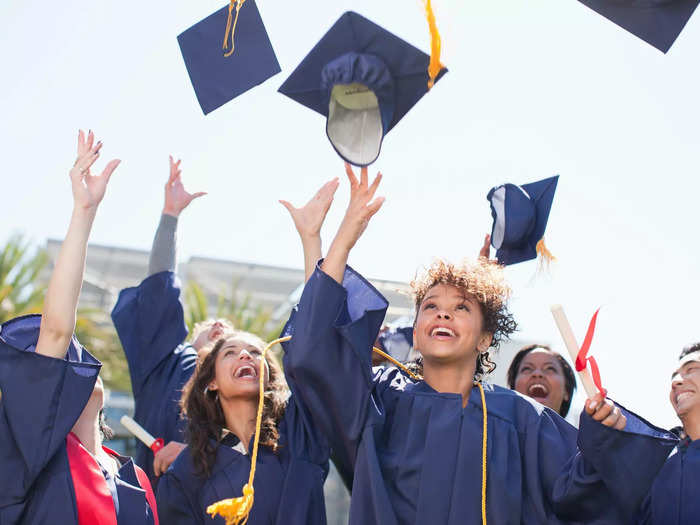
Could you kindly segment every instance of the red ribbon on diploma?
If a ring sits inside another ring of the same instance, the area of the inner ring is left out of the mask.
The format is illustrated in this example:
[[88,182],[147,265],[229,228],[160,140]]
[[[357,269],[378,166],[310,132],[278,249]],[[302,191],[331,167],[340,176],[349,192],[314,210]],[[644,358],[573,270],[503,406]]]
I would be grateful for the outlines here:
[[602,387],[599,369],[594,356],[587,357],[587,354],[590,348],[595,330],[597,318],[600,308],[594,313],[594,314],[591,320],[583,343],[577,355],[575,365],[577,371],[583,371],[590,364],[592,378],[596,387],[604,398],[607,394],[607,390]]
[[162,438],[158,438],[154,440],[150,446],[150,447],[154,454],[155,454],[159,451],[164,447],[164,441]]

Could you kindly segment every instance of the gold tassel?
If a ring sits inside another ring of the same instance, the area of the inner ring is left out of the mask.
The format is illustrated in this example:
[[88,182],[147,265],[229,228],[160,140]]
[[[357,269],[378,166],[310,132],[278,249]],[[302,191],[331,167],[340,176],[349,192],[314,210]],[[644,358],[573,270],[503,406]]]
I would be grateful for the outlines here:
[[538,259],[539,263],[538,267],[538,271],[548,271],[550,267],[551,263],[557,260],[555,256],[550,252],[545,243],[544,238],[542,238],[536,245],[536,251],[538,255]]
[[[230,0],[227,23],[223,45],[224,56],[228,57],[232,55],[235,49],[235,43],[234,38],[239,12],[243,4],[247,0]],[[229,36],[230,34],[231,47],[230,51],[226,52],[228,45]],[[234,3],[236,9],[235,20],[232,13],[234,8]]]
[[434,13],[432,7],[431,0],[424,0],[425,9],[431,37],[431,52],[430,61],[428,69],[429,78],[428,83],[428,91],[432,88],[438,75],[443,68],[443,66],[440,62],[441,48],[441,37],[438,30]]

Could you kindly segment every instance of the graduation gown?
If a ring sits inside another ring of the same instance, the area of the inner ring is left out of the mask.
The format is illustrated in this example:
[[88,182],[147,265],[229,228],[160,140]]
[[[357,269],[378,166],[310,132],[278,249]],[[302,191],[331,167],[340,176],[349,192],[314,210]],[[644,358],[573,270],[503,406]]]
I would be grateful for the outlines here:
[[683,442],[674,454],[666,461],[653,484],[650,492],[645,500],[638,518],[635,523],[647,525],[686,525],[700,522],[700,456],[700,440]]
[[[183,309],[180,299],[180,285],[177,276],[172,271],[165,271],[149,276],[136,287],[127,288],[121,291],[111,316],[125,352],[129,368],[135,404],[134,420],[155,437],[164,439],[166,445],[170,441],[184,442],[185,421],[181,418],[179,404],[182,388],[195,370],[197,353],[193,347],[182,343],[187,335]],[[153,471],[154,455],[150,448],[138,441],[135,461],[145,469],[154,487],[158,483]]]
[[[279,446],[277,454],[264,445],[259,447],[256,471],[254,482],[255,498],[247,525],[324,525],[326,520],[323,485],[328,472],[328,447],[324,438],[312,425],[310,416],[297,406],[294,393],[289,400],[284,416],[279,425]],[[214,520],[205,512],[208,506],[220,500],[240,496],[244,485],[248,480],[251,464],[249,455],[233,448],[239,440],[230,434],[217,448],[216,460],[210,476],[204,479],[196,474],[189,447],[183,450],[160,480],[156,491],[161,523],[173,525],[208,524],[224,524],[225,520],[219,516]],[[248,449],[252,450],[253,438]],[[297,387],[289,385],[293,392]]]
[[[285,373],[297,384],[301,400],[336,454],[355,469],[350,514],[350,524],[481,524],[482,406],[478,388],[473,388],[465,408],[460,395],[436,392],[424,381],[413,382],[395,368],[371,368],[371,348],[384,317],[387,302],[373,286],[348,266],[342,286],[318,268],[307,283],[298,306],[284,331],[293,338],[285,346]],[[612,430],[582,414],[580,432],[549,409],[514,392],[496,386],[486,387],[487,422],[487,516],[488,524],[623,523],[632,517],[677,439],[625,410],[628,421],[625,431]]]
[[117,459],[122,466],[115,477],[105,473],[71,431],[92,393],[101,364],[73,339],[65,360],[34,353],[41,317],[36,314],[18,318],[3,324],[0,331],[0,387],[2,394],[0,407],[0,525],[28,524],[53,524],[158,525],[155,499],[146,475],[129,458],[120,456],[105,447],[105,451]]

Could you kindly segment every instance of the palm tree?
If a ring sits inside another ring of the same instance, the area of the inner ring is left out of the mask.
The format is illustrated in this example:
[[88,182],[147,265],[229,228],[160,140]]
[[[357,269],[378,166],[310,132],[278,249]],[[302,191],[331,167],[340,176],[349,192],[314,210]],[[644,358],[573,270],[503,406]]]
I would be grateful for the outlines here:
[[[256,334],[264,340],[269,341],[278,337],[284,325],[284,321],[276,322],[272,320],[272,312],[259,305],[251,304],[251,297],[248,293],[242,300],[238,300],[237,283],[234,282],[228,294],[223,291],[218,294],[215,317],[228,319],[235,328]],[[206,320],[209,316],[209,309],[206,295],[199,284],[193,281],[189,281],[185,288],[184,296],[186,325],[190,331],[196,323]]]
[[48,262],[48,255],[45,250],[33,250],[31,241],[26,240],[22,234],[14,234],[0,250],[0,322],[4,322],[15,317],[22,315],[41,312],[47,284],[41,282],[39,278]]

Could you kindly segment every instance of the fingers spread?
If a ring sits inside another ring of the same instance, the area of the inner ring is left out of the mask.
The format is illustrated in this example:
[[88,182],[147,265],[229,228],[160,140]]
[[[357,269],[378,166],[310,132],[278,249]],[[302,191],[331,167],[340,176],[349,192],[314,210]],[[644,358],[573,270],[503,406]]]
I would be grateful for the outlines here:
[[[86,146],[85,135],[83,131],[79,130],[78,138],[78,142],[77,153],[78,159],[84,155],[86,151]],[[77,159],[76,162],[77,164]]]
[[369,198],[371,199],[376,191],[382,179],[382,173],[378,172],[372,184],[369,188]]
[[381,207],[385,201],[385,197],[379,197],[370,202],[367,206],[368,218],[371,218]]
[[291,213],[295,210],[294,206],[292,204],[285,200],[279,200],[280,203]]
[[346,170],[346,174],[348,178],[351,185],[351,189],[357,186],[358,185],[358,181],[354,173],[350,164],[346,162],[345,165]]
[[367,187],[368,185],[368,169],[366,166],[361,168],[361,176],[360,183],[362,187]]
[[102,173],[103,178],[104,177],[109,181],[110,178],[112,174],[122,161],[119,159],[115,159],[111,161],[105,166],[105,167]]

